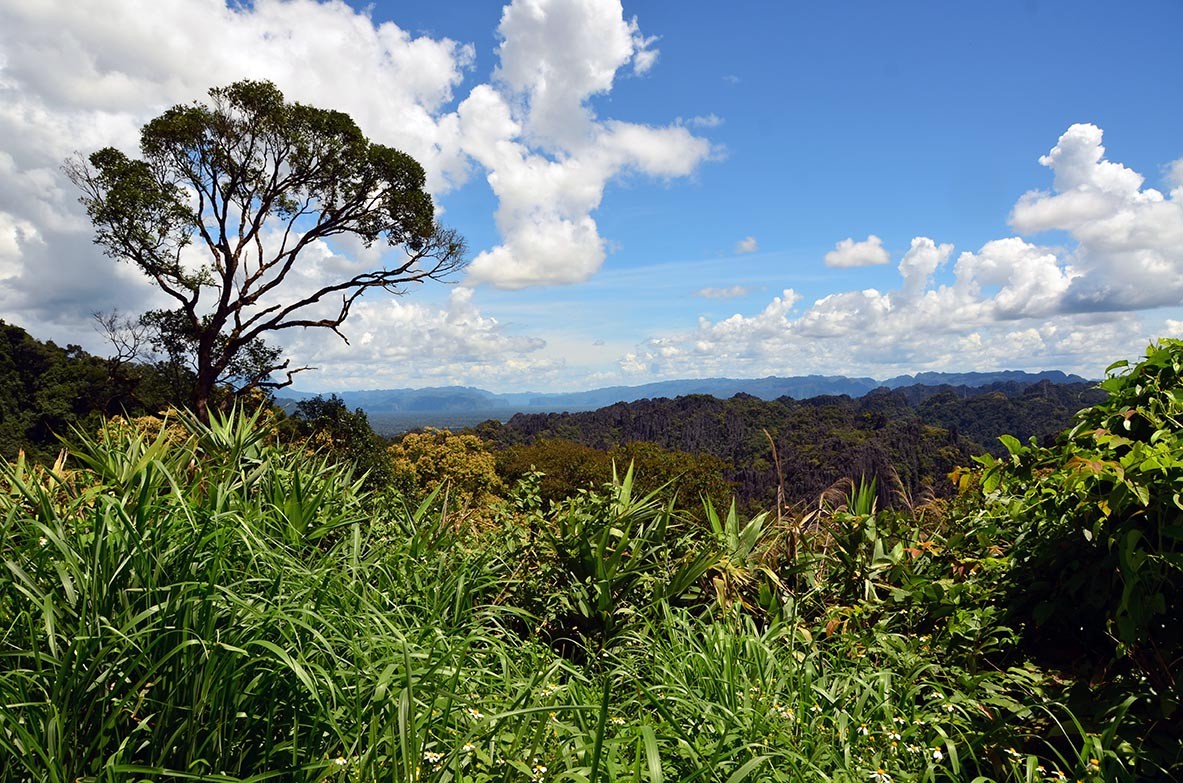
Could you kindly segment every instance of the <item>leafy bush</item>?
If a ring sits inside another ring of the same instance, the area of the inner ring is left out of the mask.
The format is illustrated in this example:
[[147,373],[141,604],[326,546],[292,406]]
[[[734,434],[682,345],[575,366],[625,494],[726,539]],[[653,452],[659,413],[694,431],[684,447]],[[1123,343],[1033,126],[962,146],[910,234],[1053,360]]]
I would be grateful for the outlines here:
[[495,469],[495,459],[478,437],[470,434],[455,434],[449,431],[428,427],[421,431],[408,433],[389,447],[387,453],[393,485],[405,496],[418,502],[429,495],[435,495],[447,511],[480,521],[489,516],[489,507],[496,505],[498,496],[504,489]]
[[1056,446],[1044,448],[1007,439],[1010,458],[982,460],[988,468],[983,478],[987,513],[1013,532],[1013,608],[1028,625],[1032,644],[1057,661],[1108,670],[1107,679],[1123,672],[1149,680],[1165,717],[1178,709],[1183,640],[1183,483],[1183,341],[1165,340],[1148,347],[1145,360],[1133,367],[1118,362],[1101,385],[1109,399],[1079,413],[1076,424]]
[[293,416],[285,423],[293,430],[296,438],[303,439],[311,449],[330,454],[341,461],[351,464],[364,474],[367,487],[380,488],[390,483],[393,476],[390,462],[386,454],[386,442],[371,430],[367,415],[360,409],[351,412],[339,397],[332,395],[327,399],[321,396],[298,402]]
[[651,613],[654,607],[682,599],[689,594],[700,594],[697,583],[719,557],[712,549],[694,551],[683,521],[670,503],[655,493],[637,497],[633,494],[634,473],[631,466],[622,478],[598,491],[584,490],[535,521],[536,535],[508,556],[520,564],[519,569],[530,573],[514,600],[540,618],[539,628],[559,650],[580,655],[587,645],[598,651],[633,620]]

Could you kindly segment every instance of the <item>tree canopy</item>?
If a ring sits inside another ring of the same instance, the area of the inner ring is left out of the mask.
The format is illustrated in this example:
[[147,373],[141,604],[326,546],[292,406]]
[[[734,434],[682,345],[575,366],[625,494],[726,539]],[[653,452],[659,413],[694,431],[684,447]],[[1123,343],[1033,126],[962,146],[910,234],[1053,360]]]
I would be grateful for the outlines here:
[[105,416],[120,415],[136,416],[159,411],[172,403],[167,382],[152,366],[108,360],[89,354],[77,345],[59,346],[52,342],[38,340],[20,327],[0,320],[0,459],[12,460],[22,451],[35,460],[50,462],[63,446],[58,438],[71,436],[75,430],[93,431]]
[[[245,80],[209,91],[210,102],[174,106],[142,127],[138,160],[111,146],[67,162],[65,171],[83,192],[82,200],[95,226],[95,240],[109,256],[135,264],[177,306],[145,314],[157,351],[190,367],[194,374],[193,404],[204,418],[215,388],[224,383],[239,391],[290,385],[295,368],[264,340],[269,333],[296,327],[328,328],[337,333],[359,296],[374,287],[400,295],[408,284],[443,278],[465,265],[463,238],[436,222],[422,167],[408,154],[368,140],[348,114],[289,102],[271,82]],[[303,283],[311,276],[293,273],[298,258],[315,243],[349,235],[368,247],[381,238],[397,250],[381,268],[361,271],[333,282]]]

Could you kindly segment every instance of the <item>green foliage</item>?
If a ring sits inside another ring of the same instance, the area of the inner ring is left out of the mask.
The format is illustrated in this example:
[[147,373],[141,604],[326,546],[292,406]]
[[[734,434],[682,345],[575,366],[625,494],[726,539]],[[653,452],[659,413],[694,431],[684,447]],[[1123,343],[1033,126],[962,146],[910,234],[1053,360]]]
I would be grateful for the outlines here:
[[751,612],[762,611],[771,612],[780,608],[780,595],[785,587],[775,570],[775,557],[780,554],[777,547],[779,531],[775,530],[769,514],[763,512],[741,522],[734,500],[725,515],[720,516],[713,503],[707,495],[703,500],[705,520],[720,551],[720,555],[711,566],[710,573],[717,603],[723,610],[738,605]]
[[1051,443],[1060,432],[1069,426],[1075,413],[1084,407],[1104,401],[1105,393],[1092,384],[1075,383],[1063,384],[1044,381],[1021,388],[1013,388],[1003,385],[984,394],[969,397],[965,390],[940,392],[919,403],[918,410],[924,421],[956,432],[969,438],[993,455],[1002,456],[1006,451],[997,438],[1003,434],[1008,434],[1024,442],[1034,437],[1042,443]]
[[546,438],[527,444],[512,446],[496,453],[497,471],[511,485],[527,475],[537,472],[541,475],[539,494],[543,503],[556,504],[577,495],[579,491],[597,487],[608,481],[611,475],[612,461],[607,452],[560,438]]
[[615,447],[608,452],[612,462],[617,465],[631,464],[635,466],[640,489],[651,491],[667,485],[676,488],[675,507],[687,511],[697,511],[703,498],[709,498],[716,503],[723,504],[730,502],[734,494],[734,485],[724,477],[731,467],[722,459],[705,452],[691,452],[667,448],[651,441],[632,441]]
[[1180,696],[1179,663],[1183,658],[1183,607],[1178,600],[1183,583],[1183,501],[1183,341],[1164,340],[1148,347],[1145,360],[1133,367],[1118,362],[1101,386],[1109,395],[1105,402],[1081,412],[1075,425],[1056,446],[1021,445],[1016,439],[1003,439],[1010,453],[1005,459],[982,459],[987,468],[981,482],[987,501],[984,512],[1013,537],[1012,601],[1020,620],[1029,624],[1032,643],[1059,663],[1113,668],[1106,677],[1120,676],[1121,671],[1149,679],[1161,708],[1167,716],[1176,711]]
[[877,481],[873,479],[853,484],[845,503],[825,515],[825,529],[828,534],[824,567],[829,569],[824,576],[840,601],[873,600],[877,597],[876,583],[879,576],[891,563],[887,550],[889,540],[882,529],[888,515],[877,515]]
[[533,588],[542,592],[543,603],[538,609],[547,625],[548,637],[602,646],[626,627],[632,617],[643,615],[662,603],[675,602],[696,590],[697,583],[717,556],[710,550],[691,552],[685,539],[679,539],[679,521],[673,506],[654,493],[638,497],[633,495],[634,475],[632,465],[623,477],[600,492],[584,491],[559,506],[541,526],[538,551],[540,569],[550,580]]
[[426,428],[419,432],[408,433],[389,447],[387,451],[393,484],[404,496],[417,502],[428,496],[437,498],[441,507],[470,521],[489,516],[490,509],[498,504],[497,496],[503,491],[503,485],[495,469],[495,459],[480,439],[472,434],[455,434],[447,430]]
[[294,413],[290,420],[296,438],[301,439],[314,451],[322,451],[351,466],[364,476],[365,487],[378,489],[389,485],[395,476],[386,453],[387,443],[371,429],[365,412],[360,409],[351,412],[339,397],[332,395],[328,399],[321,396],[298,402]]
[[[741,511],[749,515],[777,505],[779,495],[788,503],[815,503],[818,497],[837,482],[863,476],[877,479],[882,507],[900,505],[894,488],[901,486],[908,497],[951,492],[945,477],[955,466],[968,463],[981,448],[944,427],[931,426],[900,392],[883,392],[855,400],[848,397],[824,397],[801,401],[784,398],[768,402],[743,394],[724,401],[703,395],[622,403],[596,411],[568,414],[519,414],[503,425],[484,430],[501,450],[509,482],[534,466],[551,477],[545,494],[556,497],[561,490],[586,486],[585,474],[594,472],[605,481],[607,460],[593,452],[578,452],[578,446],[614,454],[621,464],[635,456],[640,477],[658,486],[680,474],[684,509],[697,511],[700,494],[708,494],[717,505],[726,505],[735,494]],[[782,467],[778,473],[771,459],[768,432],[772,436]],[[646,454],[659,449],[678,456],[676,461],[666,457],[645,461]],[[1066,415],[1047,424],[1052,432],[1069,419]]]
[[497,471],[509,485],[536,471],[542,474],[540,493],[543,500],[549,503],[558,503],[575,496],[581,491],[599,486],[611,480],[614,465],[633,464],[636,469],[635,475],[640,491],[651,491],[670,484],[677,488],[676,507],[684,511],[697,510],[703,496],[720,503],[729,502],[734,490],[731,483],[724,478],[729,466],[721,459],[705,453],[697,453],[668,449],[650,441],[633,441],[607,449],[596,448],[561,438],[542,438],[529,443],[510,446],[496,452]]
[[104,416],[121,414],[138,415],[155,412],[168,405],[171,400],[153,367],[112,363],[91,355],[74,345],[61,348],[53,343],[36,340],[19,327],[0,321],[0,457],[12,460],[21,449],[39,461],[52,461],[61,447],[60,438],[69,437],[73,429],[94,431]]

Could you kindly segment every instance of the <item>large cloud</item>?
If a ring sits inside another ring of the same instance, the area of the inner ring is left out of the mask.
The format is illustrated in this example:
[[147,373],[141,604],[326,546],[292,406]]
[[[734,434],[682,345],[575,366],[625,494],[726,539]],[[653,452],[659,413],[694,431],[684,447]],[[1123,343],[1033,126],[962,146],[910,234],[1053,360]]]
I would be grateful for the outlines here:
[[1064,309],[1105,311],[1141,309],[1179,304],[1183,299],[1183,185],[1176,179],[1169,195],[1144,186],[1144,176],[1122,165],[1105,159],[1101,128],[1086,124],[1072,125],[1040,163],[1054,171],[1053,192],[1035,191],[1025,194],[1014,208],[1010,223],[1026,235],[1055,229],[1068,232],[1078,243],[1070,259],[1077,274],[1063,300]]
[[74,148],[89,149],[108,142],[133,147],[141,121],[170,104],[202,97],[209,87],[247,77],[273,79],[290,98],[348,111],[371,136],[406,150],[427,166],[436,191],[446,186],[446,175],[458,169],[457,154],[439,117],[473,56],[472,48],[447,39],[416,38],[392,23],[375,24],[370,17],[342,3],[307,0],[259,0],[249,5],[228,7],[223,0],[147,3],[100,0],[46,0],[5,5],[0,43],[4,57],[5,122],[27,133],[4,145],[57,163]]
[[[619,361],[621,372],[668,376],[701,376],[724,372],[752,374],[820,372],[890,374],[912,370],[1056,366],[1097,374],[1112,358],[1130,354],[1157,329],[1170,331],[1177,321],[1132,314],[1134,310],[1183,305],[1183,165],[1173,163],[1167,178],[1174,186],[1168,196],[1145,186],[1142,175],[1104,157],[1100,128],[1074,124],[1040,162],[1055,173],[1051,190],[1026,193],[1012,211],[1011,224],[1025,235],[1060,229],[1075,241],[1067,248],[1042,246],[1019,236],[993,240],[972,252],[962,252],[945,275],[954,247],[917,236],[898,265],[899,287],[884,292],[874,288],[826,295],[797,311],[798,295],[788,290],[760,312],[716,321],[701,319],[696,330],[649,340]],[[887,251],[873,234],[864,242],[844,240],[824,259],[828,266],[854,266],[887,260]]]
[[[91,311],[116,307],[129,311],[167,304],[130,266],[109,261],[91,243],[91,227],[60,167],[71,153],[112,145],[134,152],[141,124],[171,104],[202,98],[209,87],[244,78],[273,79],[290,99],[348,111],[371,138],[407,151],[426,166],[429,189],[439,196],[464,185],[474,172],[482,169],[499,199],[497,218],[504,241],[477,255],[471,281],[510,287],[584,281],[602,265],[606,245],[593,219],[608,181],[630,170],[661,178],[686,176],[707,156],[709,144],[680,125],[654,127],[596,118],[587,101],[610,90],[619,73],[640,74],[653,66],[658,54],[635,20],[625,20],[619,0],[589,0],[580,3],[516,0],[504,9],[494,82],[460,93],[476,55],[472,45],[410,32],[336,0],[260,0],[245,4],[216,0],[146,3],[129,0],[42,0],[3,3],[0,13],[0,316],[28,325],[39,336],[77,341]],[[342,242],[335,249],[377,264],[379,255]],[[304,340],[304,348],[337,338],[321,335]],[[417,315],[442,317],[443,310],[428,308]],[[332,272],[332,265],[312,265],[308,269]]]
[[[338,2],[264,0],[231,8],[220,0],[173,3],[110,2],[106,0],[46,0],[33,3],[7,3],[0,11],[0,230],[6,281],[0,292],[0,312],[29,326],[39,335],[77,340],[90,311],[115,307],[132,310],[164,303],[132,268],[105,259],[90,241],[91,227],[60,167],[71,153],[112,144],[134,152],[140,124],[170,104],[201,98],[209,87],[247,77],[275,80],[291,99],[339,108],[352,114],[371,137],[406,150],[425,162],[432,187],[442,192],[464,180],[465,159],[454,140],[454,119],[442,112],[472,58],[472,48],[444,39],[415,38],[391,23],[375,25],[369,16]],[[12,258],[13,237],[20,254]]]
[[524,377],[544,384],[564,372],[564,362],[543,354],[544,340],[512,334],[494,318],[481,314],[472,301],[473,289],[457,287],[443,306],[434,306],[410,299],[374,298],[361,300],[348,320],[349,346],[340,341],[326,343],[310,331],[283,336],[294,366],[313,365],[319,369],[315,376],[296,376],[301,389],[311,384],[320,389],[368,389],[405,387],[412,378],[416,384],[447,385],[471,383],[477,378],[482,385],[496,388],[514,384]]
[[596,118],[588,99],[610,90],[618,72],[632,63],[634,73],[649,69],[656,55],[651,39],[641,35],[635,20],[625,21],[618,1],[568,3],[563,0],[517,0],[505,8],[499,29],[503,38],[496,84],[476,87],[459,108],[461,146],[488,171],[487,180],[501,202],[496,217],[505,242],[476,256],[470,267],[469,281],[507,288],[578,282],[589,279],[606,259],[605,243],[591,214],[600,204],[607,182],[622,172],[634,171],[664,179],[689,175],[712,152],[709,143],[676,122],[663,128]]

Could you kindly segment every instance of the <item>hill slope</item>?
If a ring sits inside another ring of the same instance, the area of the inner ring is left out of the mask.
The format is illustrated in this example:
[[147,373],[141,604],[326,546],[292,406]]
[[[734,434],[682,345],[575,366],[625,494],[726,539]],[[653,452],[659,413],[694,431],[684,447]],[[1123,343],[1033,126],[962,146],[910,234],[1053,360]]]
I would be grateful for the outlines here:
[[[878,481],[881,504],[897,504],[897,489],[910,498],[929,492],[942,496],[952,490],[946,476],[955,466],[968,465],[975,454],[1002,449],[997,440],[1003,434],[1044,439],[1063,429],[1076,411],[1101,396],[1090,384],[1056,384],[1046,382],[1030,385],[1001,383],[982,388],[912,386],[893,390],[881,388],[856,399],[848,395],[822,396],[798,401],[788,397],[767,401],[743,393],[726,400],[704,394],[620,403],[589,412],[517,414],[504,423],[488,421],[476,429],[499,449],[549,440],[564,440],[604,450],[629,442],[653,442],[666,449],[712,455],[727,463],[726,479],[733,482],[740,499],[754,509],[774,503],[779,481],[789,501],[813,501],[830,486],[844,478],[873,477]],[[780,480],[774,463],[772,443],[780,460]]]

